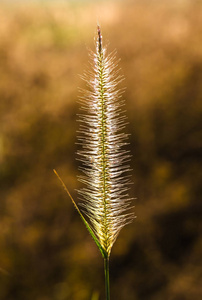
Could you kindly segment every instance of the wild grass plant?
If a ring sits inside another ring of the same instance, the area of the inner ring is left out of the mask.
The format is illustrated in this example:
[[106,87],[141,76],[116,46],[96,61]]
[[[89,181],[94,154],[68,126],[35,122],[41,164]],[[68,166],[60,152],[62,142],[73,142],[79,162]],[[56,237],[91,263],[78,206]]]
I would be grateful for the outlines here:
[[81,210],[77,205],[60,177],[54,169],[54,171],[62,183],[89,232],[97,245],[104,259],[105,286],[106,290],[106,299],[110,300],[109,269],[109,260],[112,247],[121,229],[133,220],[134,214],[131,210],[131,199],[128,195],[128,191],[130,182],[129,170],[130,152],[123,147],[127,144],[128,134],[122,132],[126,124],[126,117],[123,110],[124,102],[122,98],[123,89],[118,88],[119,83],[124,79],[120,74],[116,60],[115,51],[108,55],[104,46],[100,26],[97,27],[96,52],[90,52],[91,62],[91,68],[81,77],[87,83],[87,89],[81,90],[81,95],[79,99],[81,106],[82,114],[79,115],[80,126],[79,131],[78,142],[82,148],[78,151],[79,159],[82,163],[81,170],[83,174],[79,176],[79,180],[85,186],[78,191],[82,200]]
[[[104,44],[109,40],[109,49],[117,48],[121,67],[127,80],[127,89],[123,96],[126,100],[127,116],[130,123],[125,130],[132,134],[130,149],[135,167],[135,186],[131,186],[131,195],[135,193],[139,197],[138,214],[142,218],[133,226],[126,226],[115,243],[110,256],[110,269],[111,297],[116,300],[153,299],[202,299],[201,270],[202,261],[201,200],[201,174],[200,165],[201,157],[202,79],[202,1],[160,1],[149,1],[130,1],[129,6],[122,1],[113,1],[113,7],[109,10],[110,1],[93,1],[72,7],[68,1],[46,1],[46,5],[35,4],[13,5],[15,1],[0,1],[0,99],[0,118],[2,126],[0,132],[0,196],[1,202],[0,233],[0,267],[11,274],[0,273],[0,300],[13,299],[17,300],[54,299],[89,300],[94,289],[99,291],[99,300],[103,300],[102,275],[102,259],[92,241],[86,240],[79,216],[72,216],[69,197],[66,205],[61,198],[63,191],[54,175],[49,172],[53,161],[68,188],[77,186],[75,174],[78,163],[74,163],[75,149],[75,125],[78,106],[75,102],[79,78],[75,77],[75,72],[81,74],[87,53],[84,43],[90,46],[95,25],[92,15],[102,15]],[[89,268],[89,279],[82,272]]]

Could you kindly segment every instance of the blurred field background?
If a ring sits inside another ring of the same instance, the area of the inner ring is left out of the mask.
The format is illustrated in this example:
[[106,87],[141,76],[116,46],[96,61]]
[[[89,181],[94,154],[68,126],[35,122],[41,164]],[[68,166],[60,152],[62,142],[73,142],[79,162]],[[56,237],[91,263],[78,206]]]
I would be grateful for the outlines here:
[[202,300],[202,215],[201,192],[202,173],[200,165],[202,150],[202,40],[202,1],[168,1],[131,1],[0,1],[0,300],[104,300],[104,285],[103,260],[96,246],[84,227],[71,202],[52,171],[55,167],[76,199],[79,186],[76,178],[79,164],[75,158],[76,146],[77,115],[80,109],[77,103],[78,87],[85,87],[78,75],[83,73],[88,61],[88,47],[93,50],[97,19],[101,25],[104,39],[110,52],[116,48],[125,79],[124,84],[127,88],[125,94],[127,114],[129,118],[130,146],[132,154],[133,184],[130,195],[138,198],[134,201],[137,220],[123,230],[113,248],[111,258],[111,288],[112,300]]

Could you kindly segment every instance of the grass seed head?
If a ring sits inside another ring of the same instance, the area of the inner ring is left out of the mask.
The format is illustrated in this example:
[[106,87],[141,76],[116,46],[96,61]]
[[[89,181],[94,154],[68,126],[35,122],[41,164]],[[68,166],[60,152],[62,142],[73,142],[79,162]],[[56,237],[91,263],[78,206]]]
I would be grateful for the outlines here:
[[84,212],[90,220],[91,227],[105,252],[109,255],[112,247],[121,229],[133,220],[134,215],[131,211],[131,200],[128,196],[128,186],[130,182],[128,174],[129,168],[128,162],[130,159],[130,153],[123,148],[127,143],[128,135],[124,131],[126,118],[123,112],[124,101],[122,98],[122,90],[118,88],[118,84],[124,79],[120,74],[117,66],[115,52],[107,55],[106,49],[103,44],[101,31],[99,25],[97,28],[96,51],[91,53],[92,62],[90,70],[84,74],[83,78],[87,84],[87,89],[82,91],[80,98],[81,108],[84,112],[80,116],[80,127],[78,139],[82,149],[78,151],[79,157],[82,163],[81,169],[83,174],[79,176],[79,180],[86,186],[78,191],[83,200],[81,205]]

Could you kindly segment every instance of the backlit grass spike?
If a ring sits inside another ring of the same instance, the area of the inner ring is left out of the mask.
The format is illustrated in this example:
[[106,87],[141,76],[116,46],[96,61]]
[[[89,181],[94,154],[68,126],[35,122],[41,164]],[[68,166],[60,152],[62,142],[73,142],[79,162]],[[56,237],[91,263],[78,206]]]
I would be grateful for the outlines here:
[[130,158],[128,151],[124,150],[124,146],[128,137],[123,131],[126,119],[122,109],[124,102],[122,98],[122,90],[119,90],[117,86],[123,79],[118,70],[114,52],[107,56],[103,43],[100,27],[98,26],[97,31],[96,52],[91,54],[92,59],[91,68],[82,78],[87,82],[88,89],[83,91],[80,101],[84,113],[80,115],[80,127],[78,139],[83,148],[78,152],[83,165],[82,167],[83,175],[79,176],[79,180],[86,185],[79,192],[85,202],[82,204],[84,213],[88,216],[93,230],[105,252],[109,256],[112,247],[122,227],[133,220],[134,214],[130,212],[130,200],[127,193],[129,181],[127,174],[129,170],[128,162]]
[[[133,220],[134,215],[131,211],[131,200],[127,194],[130,181],[128,173],[129,169],[130,153],[123,147],[127,144],[128,134],[122,132],[126,124],[126,118],[123,111],[124,101],[122,97],[123,90],[119,89],[118,85],[123,79],[119,72],[115,58],[115,51],[107,56],[106,50],[103,46],[101,31],[99,25],[97,28],[96,51],[91,53],[91,69],[82,76],[87,85],[87,89],[81,91],[80,101],[82,113],[79,117],[80,124],[78,142],[82,146],[78,152],[79,158],[82,163],[81,170],[83,174],[79,176],[79,180],[85,185],[79,191],[82,200],[81,207],[82,213],[55,169],[54,171],[65,189],[85,225],[98,247],[104,259],[106,299],[110,300],[109,277],[109,258],[112,247],[121,229]],[[84,217],[83,213],[87,216],[88,220]]]

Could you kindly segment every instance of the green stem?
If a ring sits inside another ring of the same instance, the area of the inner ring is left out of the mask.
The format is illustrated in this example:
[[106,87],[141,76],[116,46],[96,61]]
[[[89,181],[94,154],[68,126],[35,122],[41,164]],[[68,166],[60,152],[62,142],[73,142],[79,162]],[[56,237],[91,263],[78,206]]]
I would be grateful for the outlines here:
[[110,300],[110,293],[109,278],[109,257],[105,257],[107,258],[104,258],[104,264],[105,278],[105,282],[106,296],[106,300]]

